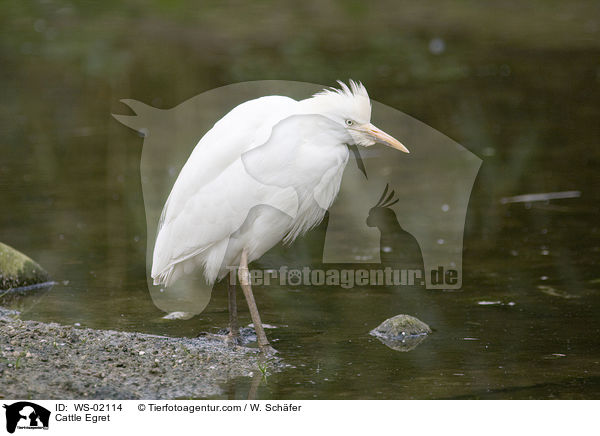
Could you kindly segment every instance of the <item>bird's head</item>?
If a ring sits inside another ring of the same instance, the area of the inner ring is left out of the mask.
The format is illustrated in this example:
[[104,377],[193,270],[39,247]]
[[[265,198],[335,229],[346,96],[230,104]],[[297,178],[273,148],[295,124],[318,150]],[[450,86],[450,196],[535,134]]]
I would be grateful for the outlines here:
[[338,80],[341,89],[326,89],[314,95],[312,100],[314,105],[321,113],[334,121],[343,125],[356,145],[368,147],[378,142],[409,154],[408,149],[396,139],[370,123],[371,113],[371,103],[366,89],[361,83],[350,80],[350,87]]
[[394,199],[395,190],[388,192],[389,184],[386,184],[384,191],[377,203],[370,210],[366,223],[368,227],[386,227],[386,223],[391,221],[396,222],[397,218],[395,213],[390,207],[399,202],[398,198]]

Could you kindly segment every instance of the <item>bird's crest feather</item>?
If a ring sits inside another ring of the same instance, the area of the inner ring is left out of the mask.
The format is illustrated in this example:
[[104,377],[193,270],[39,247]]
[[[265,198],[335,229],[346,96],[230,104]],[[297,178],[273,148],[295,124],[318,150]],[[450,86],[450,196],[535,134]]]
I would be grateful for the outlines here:
[[371,104],[367,90],[362,83],[353,80],[349,80],[349,86],[341,81],[337,81],[340,87],[339,89],[335,88],[327,88],[313,95],[312,100],[319,103],[324,110],[323,112],[337,114],[341,112],[346,116],[353,118],[356,121],[363,123],[369,122],[371,114]]
[[357,82],[353,80],[349,80],[350,87],[340,80],[337,80],[337,82],[340,86],[341,89],[331,87],[318,92],[313,96],[325,96],[335,94],[347,97],[366,97],[368,100],[369,96],[367,90],[361,82]]

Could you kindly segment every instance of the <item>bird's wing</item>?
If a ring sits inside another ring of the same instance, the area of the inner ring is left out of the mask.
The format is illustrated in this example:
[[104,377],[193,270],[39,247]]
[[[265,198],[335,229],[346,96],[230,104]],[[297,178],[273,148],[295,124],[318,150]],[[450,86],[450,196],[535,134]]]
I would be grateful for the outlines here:
[[[252,207],[263,204],[272,206],[291,216],[295,215],[297,208],[296,192],[291,188],[285,189],[264,185],[246,173],[239,158],[215,179],[198,189],[191,195],[182,211],[162,227],[157,237],[154,251],[152,276],[156,278],[168,273],[173,266],[199,254],[217,247],[221,257],[225,254],[226,242],[230,236],[242,226]],[[221,266],[221,259],[213,259],[212,263],[218,263],[217,267]],[[211,253],[211,259],[218,253]]]
[[323,189],[322,185],[327,179],[326,175],[339,164],[346,161],[348,153],[347,146],[343,145],[352,139],[344,128],[337,123],[324,116],[315,114],[293,114],[278,122],[272,129],[270,137],[263,144],[243,153],[241,157],[247,172],[257,180],[266,185],[277,186],[284,188],[291,187],[299,189],[314,189],[315,194],[320,193]]
[[245,196],[238,198],[237,194],[241,188],[252,187],[258,192],[262,192],[260,188],[252,185],[253,180],[244,180],[245,173],[234,163],[239,162],[242,153],[264,143],[269,138],[273,125],[280,119],[295,111],[298,103],[292,99],[280,96],[268,96],[246,102],[236,107],[214,125],[198,143],[180,173],[164,206],[160,220],[153,255],[152,276],[156,277],[167,270],[173,265],[194,255],[226,237],[239,228],[247,204],[254,202],[253,198]]
[[[278,209],[295,219],[302,198],[322,195],[323,187],[330,178],[331,168],[346,164],[348,150],[343,144],[348,138],[345,129],[327,118],[317,115],[292,115],[283,119],[270,129],[264,143],[256,145],[257,141],[235,160],[224,167],[207,169],[215,176],[202,178],[203,184],[189,185],[201,177],[187,179],[195,161],[190,157],[173,188],[164,214],[165,218],[156,240],[153,259],[152,276],[158,284],[167,281],[174,265],[193,257],[214,246],[222,247],[224,242],[242,226],[251,209],[260,205],[267,205]],[[259,131],[252,136],[262,139],[266,136]],[[219,259],[210,262],[220,264]]]
[[165,204],[160,220],[159,229],[177,217],[186,206],[186,204],[196,191],[218,177],[225,169],[239,158],[244,152],[264,143],[270,135],[273,125],[297,109],[298,102],[290,98],[281,96],[267,96],[245,102],[237,106],[217,122],[201,139],[194,149],[180,173]]
[[322,115],[310,114],[296,114],[283,119],[273,128],[272,135],[266,143],[243,154],[242,158],[246,171],[264,185],[295,189],[298,202],[298,210],[288,234],[285,239],[287,243],[291,242],[298,236],[318,224],[337,195],[349,152],[346,144],[352,140],[343,126]]

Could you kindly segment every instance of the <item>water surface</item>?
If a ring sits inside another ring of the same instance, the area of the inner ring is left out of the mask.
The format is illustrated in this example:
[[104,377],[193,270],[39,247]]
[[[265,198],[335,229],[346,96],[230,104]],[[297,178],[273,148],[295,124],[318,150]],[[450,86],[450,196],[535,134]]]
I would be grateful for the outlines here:
[[[255,294],[265,322],[279,327],[267,332],[284,359],[294,367],[270,377],[258,387],[258,398],[312,398],[331,399],[392,398],[598,398],[600,394],[600,272],[599,182],[600,48],[592,4],[582,2],[577,9],[544,11],[539,23],[529,27],[520,15],[499,13],[510,36],[496,27],[487,10],[475,7],[466,11],[440,9],[435,20],[409,15],[387,17],[383,11],[338,6],[320,13],[311,32],[305,31],[303,16],[289,5],[255,30],[222,10],[208,7],[189,18],[185,6],[169,9],[165,5],[119,11],[109,5],[102,7],[42,4],[30,7],[5,5],[0,48],[2,106],[0,110],[0,240],[23,251],[43,265],[60,284],[23,315],[29,319],[176,336],[193,336],[227,326],[226,295],[222,287],[216,290],[206,312],[188,321],[165,322],[150,298],[145,279],[146,228],[139,170],[142,139],[112,119],[110,113],[128,113],[118,99],[133,98],[167,109],[203,91],[232,82],[276,78],[334,85],[334,80],[350,77],[364,81],[374,99],[414,116],[459,142],[484,160],[470,200],[465,231],[462,290],[452,292],[386,287],[256,287]],[[401,312],[418,317],[435,329],[433,335],[409,353],[394,352],[367,333],[382,321]],[[517,194],[580,190],[579,198],[503,205],[500,199]],[[319,235],[311,235],[304,243],[273,252],[264,263],[275,264],[278,256],[312,260]],[[252,381],[243,378],[224,388],[224,398],[246,398]],[[262,20],[266,14],[261,6],[248,6],[244,16]],[[213,23],[205,28],[196,24],[205,19]],[[241,312],[242,320],[250,323],[248,311]]]

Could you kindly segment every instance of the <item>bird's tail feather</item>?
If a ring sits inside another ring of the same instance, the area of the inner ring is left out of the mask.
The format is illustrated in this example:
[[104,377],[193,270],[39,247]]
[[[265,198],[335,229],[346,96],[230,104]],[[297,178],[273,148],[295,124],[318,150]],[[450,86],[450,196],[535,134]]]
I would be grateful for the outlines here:
[[162,272],[152,276],[154,285],[162,285],[169,286],[171,283],[171,278],[173,274],[174,268],[173,266],[168,269]]

